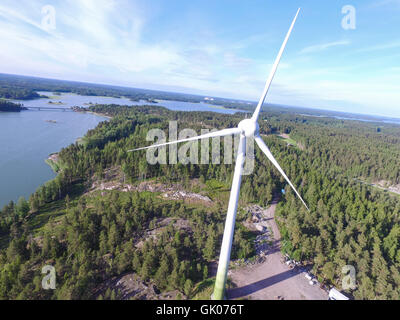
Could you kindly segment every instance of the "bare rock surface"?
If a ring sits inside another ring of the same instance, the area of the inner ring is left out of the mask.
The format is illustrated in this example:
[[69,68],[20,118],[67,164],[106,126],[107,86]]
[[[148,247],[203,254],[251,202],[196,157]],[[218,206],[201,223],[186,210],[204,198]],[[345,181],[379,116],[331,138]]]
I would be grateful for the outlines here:
[[152,238],[155,241],[157,241],[157,236],[168,226],[172,224],[175,229],[182,230],[186,232],[192,232],[189,221],[185,219],[170,218],[169,216],[169,218],[159,219],[155,222],[155,227],[152,229],[147,230],[145,233],[135,245],[136,248],[141,248],[144,244],[144,243]]
[[[207,196],[191,192],[184,190],[182,186],[178,184],[172,184],[168,185],[152,181],[144,181],[138,184],[134,185],[126,183],[124,177],[117,166],[106,171],[105,170],[104,179],[93,179],[93,181],[89,192],[93,192],[98,190],[103,191],[109,191],[116,190],[124,192],[131,192],[135,191],[140,192],[146,192],[144,191],[162,193],[162,198],[169,200],[182,200],[191,203],[201,203],[207,205],[207,206],[212,205],[212,200]],[[197,180],[192,183],[193,185],[199,182]]]
[[118,277],[115,277],[103,283],[97,290],[94,297],[98,297],[100,295],[104,296],[107,289],[114,290],[117,294],[117,298],[120,300],[127,300],[131,299],[136,300],[172,300],[176,299],[178,294],[183,300],[186,296],[177,290],[161,293],[154,283],[150,282],[144,282],[137,274],[133,273],[129,273]]

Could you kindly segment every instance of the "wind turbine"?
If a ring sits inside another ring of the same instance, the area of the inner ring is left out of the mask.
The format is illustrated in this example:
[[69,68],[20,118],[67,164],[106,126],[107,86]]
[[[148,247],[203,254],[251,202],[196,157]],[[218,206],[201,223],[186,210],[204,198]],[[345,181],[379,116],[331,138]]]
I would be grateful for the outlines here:
[[185,139],[150,146],[131,150],[128,152],[160,147],[173,144],[217,137],[240,134],[240,138],[231,190],[220,255],[214,290],[212,298],[215,300],[220,300],[224,299],[225,289],[229,264],[237,210],[242,174],[245,159],[246,147],[246,140],[249,138],[254,138],[257,144],[262,151],[282,175],[294,191],[306,208],[309,210],[306,204],[283,170],[280,166],[259,134],[259,126],[257,122],[261,108],[264,102],[277,69],[282,55],[299,13],[299,8],[281,47],[265,86],[264,90],[254,113],[250,119],[244,119],[239,123],[237,128],[224,129],[219,131]]

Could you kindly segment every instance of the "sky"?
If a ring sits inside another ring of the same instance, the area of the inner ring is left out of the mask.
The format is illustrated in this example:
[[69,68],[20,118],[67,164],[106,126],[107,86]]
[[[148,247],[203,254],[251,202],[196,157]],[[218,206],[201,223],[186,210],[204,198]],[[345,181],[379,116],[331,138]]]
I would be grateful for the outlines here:
[[301,11],[267,98],[270,103],[370,114],[400,117],[400,0],[303,0],[250,0],[246,1],[228,0],[45,0],[2,0],[0,4],[0,72],[14,74],[180,92],[257,101],[261,94],[268,74],[298,7]]

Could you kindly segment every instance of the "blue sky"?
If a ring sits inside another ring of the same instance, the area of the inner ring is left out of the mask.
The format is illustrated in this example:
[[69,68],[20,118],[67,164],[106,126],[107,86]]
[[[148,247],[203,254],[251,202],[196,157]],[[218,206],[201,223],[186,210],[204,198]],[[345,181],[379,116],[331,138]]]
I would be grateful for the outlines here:
[[[236,1],[178,0],[64,0],[60,1],[2,0],[0,6],[0,72],[155,89],[194,93],[242,99],[258,100],[275,57],[298,7],[302,9],[266,102],[299,106],[400,117],[400,0],[349,0],[345,1],[289,0],[284,1],[262,0]],[[356,10],[356,29],[342,29],[342,8],[351,4]],[[41,21],[47,15],[41,11],[44,5],[52,5],[55,10],[55,30]]]

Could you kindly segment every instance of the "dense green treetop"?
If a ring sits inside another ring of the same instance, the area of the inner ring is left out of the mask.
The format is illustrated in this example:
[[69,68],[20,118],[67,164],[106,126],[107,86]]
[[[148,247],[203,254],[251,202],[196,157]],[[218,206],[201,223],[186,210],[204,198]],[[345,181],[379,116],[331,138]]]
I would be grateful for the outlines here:
[[[73,144],[61,150],[59,164],[62,169],[56,178],[38,189],[30,198],[28,204],[22,200],[5,206],[0,213],[0,297],[7,299],[22,298],[98,298],[98,286],[106,280],[127,272],[134,272],[144,279],[152,279],[162,291],[177,289],[190,296],[192,286],[207,277],[208,263],[217,258],[222,232],[232,174],[232,165],[225,164],[222,151],[220,164],[194,165],[148,165],[144,151],[133,153],[126,150],[148,145],[146,134],[152,128],[168,129],[170,119],[178,121],[178,129],[191,128],[200,133],[201,128],[217,129],[236,126],[244,114],[227,115],[196,112],[175,112],[159,107],[132,107],[109,105],[91,106],[91,111],[112,116],[111,121],[105,121],[87,133],[82,142]],[[360,299],[400,299],[400,261],[399,196],[365,184],[385,179],[389,185],[400,183],[400,127],[395,125],[308,117],[273,111],[261,114],[264,121],[260,121],[260,131],[275,156],[312,210],[307,212],[276,170],[260,152],[256,152],[256,165],[253,174],[243,177],[239,208],[249,203],[257,203],[265,207],[284,187],[286,191],[277,208],[283,240],[283,250],[297,260],[312,264],[320,280],[340,288],[342,276],[341,269],[344,265],[354,265],[357,273],[357,288],[349,293]],[[187,189],[194,188],[190,181],[197,181],[216,204],[211,207],[188,205],[180,201],[167,201],[150,192],[89,191],[94,180],[103,178],[108,168],[120,168],[126,183],[136,185],[145,180],[153,180],[166,185],[176,183]],[[248,258],[254,255],[252,236],[240,224],[249,217],[239,209],[234,242],[233,258]],[[46,292],[41,289],[40,266],[50,263],[56,266],[59,284],[55,292]],[[157,242],[147,237],[147,232],[156,228],[159,222],[167,218],[188,220],[190,230],[176,228],[173,224],[162,231]],[[119,297],[110,292],[101,297]],[[277,134],[290,134],[290,141],[283,137]],[[143,240],[143,246],[136,245]]]

